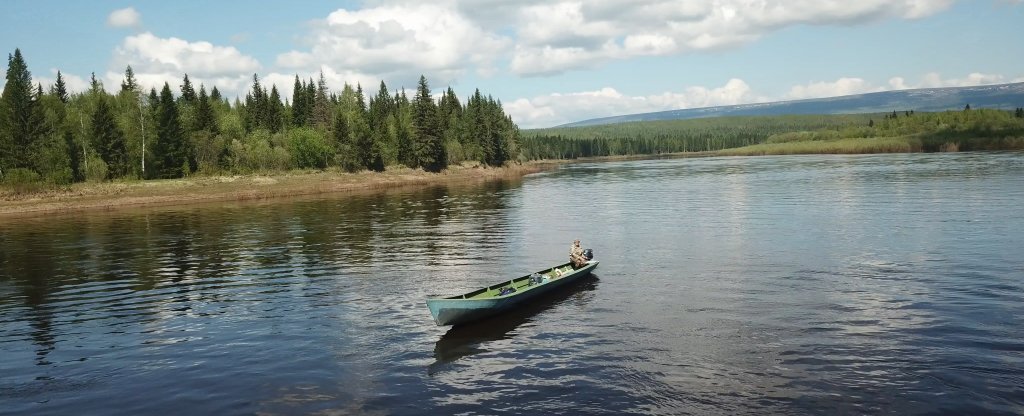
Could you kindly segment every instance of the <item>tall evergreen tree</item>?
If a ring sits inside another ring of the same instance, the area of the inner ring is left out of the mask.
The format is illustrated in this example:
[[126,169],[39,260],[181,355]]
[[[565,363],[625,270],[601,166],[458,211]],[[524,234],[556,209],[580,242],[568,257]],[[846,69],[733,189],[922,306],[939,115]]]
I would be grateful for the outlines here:
[[357,84],[355,95],[355,105],[350,111],[350,116],[349,125],[356,158],[359,162],[361,166],[367,169],[374,169],[374,162],[372,129],[369,125],[365,96],[360,84]]
[[211,91],[210,94],[209,99],[213,102],[218,104],[223,100],[221,92],[220,92],[216,86],[213,86]]
[[413,152],[419,165],[429,172],[439,172],[447,167],[447,157],[442,139],[436,104],[430,94],[430,90],[425,76],[421,75],[413,103],[413,123],[415,134],[413,138]]
[[114,116],[109,106],[107,97],[100,96],[92,116],[92,141],[93,147],[107,165],[107,179],[123,177],[128,171],[129,166],[127,156],[125,136],[115,123]]
[[121,84],[121,92],[136,92],[140,89],[135,78],[134,72],[129,64],[126,68],[124,80]]
[[39,101],[37,89],[33,84],[31,76],[20,50],[16,49],[13,55],[9,55],[5,86],[0,98],[3,102],[0,127],[0,175],[8,168],[34,169],[42,139],[46,133],[45,116]]
[[410,167],[417,167],[417,162],[412,150],[412,141],[415,134],[412,122],[412,106],[404,89],[400,93],[396,94],[395,103],[395,138],[397,150],[397,158],[400,163]]
[[69,100],[69,96],[65,82],[60,71],[58,69],[56,80],[50,91],[51,95],[56,96],[62,103],[67,104]]
[[312,114],[314,127],[321,130],[327,130],[331,124],[331,115],[330,102],[328,96],[328,89],[323,71],[321,71],[319,79],[316,85],[316,91],[313,100],[313,110]]
[[211,100],[206,93],[205,86],[201,84],[196,106],[195,130],[208,132],[212,135],[218,135],[219,131]]
[[90,87],[89,94],[95,96],[104,93],[104,88],[102,82],[97,79],[94,72],[92,72],[90,78]]
[[153,152],[155,163],[155,176],[161,178],[177,178],[189,173],[189,154],[190,148],[185,140],[183,130],[179,120],[179,113],[175,99],[170,89],[169,84],[165,83],[160,93],[157,120],[157,139]]
[[85,180],[85,173],[82,164],[82,154],[78,151],[79,147],[74,138],[72,131],[70,130],[65,130],[64,135],[65,148],[71,171],[73,182],[80,182]]
[[309,126],[311,108],[310,110],[306,96],[306,87],[296,73],[293,87],[292,106],[292,117],[291,124],[295,127],[304,127]]
[[193,86],[186,72],[183,78],[183,82],[180,86],[181,95],[180,100],[183,104],[190,105],[194,104],[197,99],[197,96]]
[[251,92],[246,97],[244,119],[246,131],[249,132],[259,129],[269,129],[268,117],[269,113],[269,103],[268,94],[265,88],[263,88],[259,81],[258,74],[253,74],[253,83]]
[[268,98],[267,109],[267,118],[266,125],[267,129],[273,133],[281,132],[283,129],[285,110],[283,103],[281,102],[280,95],[275,85],[272,85],[271,93]]

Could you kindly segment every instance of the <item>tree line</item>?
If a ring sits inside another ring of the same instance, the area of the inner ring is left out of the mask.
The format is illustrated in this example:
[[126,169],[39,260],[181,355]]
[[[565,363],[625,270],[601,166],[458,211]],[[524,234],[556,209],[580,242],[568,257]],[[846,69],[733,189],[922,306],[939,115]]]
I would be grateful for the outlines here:
[[361,86],[345,84],[340,91],[331,91],[321,73],[319,80],[295,78],[292,97],[282,97],[276,85],[264,86],[256,74],[244,99],[225,97],[216,86],[194,85],[186,73],[177,89],[165,82],[162,88],[144,91],[128,65],[118,93],[110,95],[93,73],[88,90],[71,94],[60,71],[49,88],[34,82],[19,48],[9,55],[6,82],[0,101],[0,180],[63,184],[91,180],[178,178],[194,174],[232,174],[300,169],[383,170],[389,166],[402,165],[437,173],[451,164],[475,161],[488,166],[500,166],[519,157],[519,128],[504,111],[501,102],[476,90],[463,104],[449,86],[435,101],[426,78],[422,75],[411,98],[404,89],[391,93],[382,80],[376,95],[367,98]]
[[521,143],[522,157],[527,160],[542,159],[570,159],[582,157],[659,154],[664,153],[713,151],[761,143],[774,134],[796,131],[824,129],[837,129],[867,123],[871,115],[852,115],[740,116],[675,120],[643,121],[592,126],[540,129],[524,131]]

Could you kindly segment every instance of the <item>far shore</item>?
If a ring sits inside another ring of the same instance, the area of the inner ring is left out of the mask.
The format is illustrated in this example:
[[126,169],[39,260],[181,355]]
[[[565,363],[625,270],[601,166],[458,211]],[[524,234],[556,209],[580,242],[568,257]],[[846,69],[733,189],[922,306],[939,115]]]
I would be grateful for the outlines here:
[[[0,187],[0,218],[41,216],[53,213],[107,210],[136,207],[170,206],[229,201],[265,200],[275,198],[346,193],[366,193],[399,188],[447,184],[482,182],[493,180],[520,178],[528,174],[549,170],[566,163],[619,161],[669,158],[822,154],[921,153],[921,145],[911,137],[894,138],[848,139],[829,141],[809,141],[773,144],[761,144],[715,151],[588,157],[569,160],[547,160],[508,165],[498,168],[469,165],[452,166],[440,173],[428,173],[418,169],[390,168],[384,172],[303,171],[231,176],[197,176],[189,178],[168,180],[141,180],[81,183],[57,189],[19,195]],[[956,145],[942,147],[941,151],[958,151]]]
[[398,188],[476,182],[515,178],[551,169],[564,162],[557,161],[539,161],[496,168],[488,168],[477,166],[453,166],[440,173],[428,173],[418,169],[398,168],[380,172],[345,173],[336,171],[290,172],[267,175],[203,176],[172,180],[122,181],[76,184],[63,188],[27,194],[18,194],[0,190],[0,217],[31,217],[57,213],[111,210],[136,207],[169,206],[225,201],[241,201],[341,193],[363,193]]

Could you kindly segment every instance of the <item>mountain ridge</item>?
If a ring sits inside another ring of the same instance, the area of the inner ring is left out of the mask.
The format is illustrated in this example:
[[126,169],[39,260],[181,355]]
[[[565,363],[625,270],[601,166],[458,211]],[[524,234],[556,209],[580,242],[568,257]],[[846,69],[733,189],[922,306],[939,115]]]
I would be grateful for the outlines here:
[[960,109],[969,104],[977,108],[1013,109],[1024,106],[1024,82],[978,86],[929,88],[889,91],[821,98],[683,109],[613,116],[590,119],[559,125],[553,128],[578,127],[641,121],[672,120],[729,116],[744,116],[802,114],[835,114],[878,113],[896,111],[940,111]]

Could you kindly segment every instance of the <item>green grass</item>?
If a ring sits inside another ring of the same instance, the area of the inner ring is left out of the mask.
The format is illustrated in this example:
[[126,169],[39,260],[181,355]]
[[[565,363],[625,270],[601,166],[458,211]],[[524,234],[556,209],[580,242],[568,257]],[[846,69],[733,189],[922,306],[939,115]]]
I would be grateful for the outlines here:
[[859,138],[823,140],[792,141],[777,143],[766,143],[717,151],[715,155],[734,156],[776,155],[809,154],[858,154],[922,152],[921,140],[916,137],[906,136],[904,137],[878,138]]

